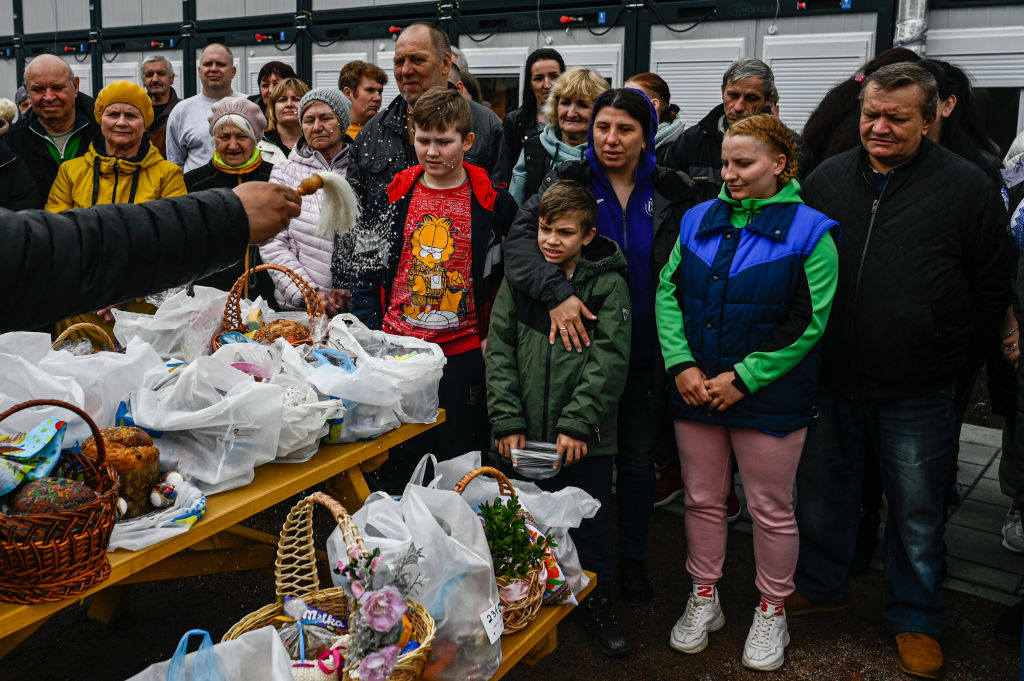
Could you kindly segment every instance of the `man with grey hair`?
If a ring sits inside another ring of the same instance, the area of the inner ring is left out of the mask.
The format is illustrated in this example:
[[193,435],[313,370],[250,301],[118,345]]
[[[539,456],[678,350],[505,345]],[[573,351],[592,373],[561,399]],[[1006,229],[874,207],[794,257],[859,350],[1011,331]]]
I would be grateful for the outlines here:
[[84,155],[100,130],[95,118],[93,99],[79,92],[79,80],[65,61],[55,55],[41,54],[33,59],[25,69],[24,85],[31,103],[31,111],[13,124],[6,139],[12,151],[26,163],[32,178],[25,178],[24,182],[34,182],[36,207],[43,209],[60,165],[63,161]]
[[[427,88],[446,85],[453,63],[452,48],[445,32],[432,24],[414,23],[403,29],[395,46],[394,59],[394,75],[400,93],[387,107],[367,122],[357,137],[351,152],[348,178],[356,190],[364,209],[369,206],[378,191],[389,184],[397,173],[418,163],[415,151],[409,137],[407,122],[409,110]],[[466,162],[481,167],[488,172],[492,180],[502,186],[507,186],[507,150],[500,119],[485,106],[469,101],[475,138],[471,148],[464,156]]]
[[888,509],[885,537],[885,624],[896,640],[900,670],[926,678],[939,678],[944,660],[938,641],[947,612],[943,588],[944,503],[956,456],[955,382],[968,359],[999,341],[998,326],[1008,306],[1016,248],[1004,229],[1007,219],[1000,195],[979,168],[926,138],[937,114],[937,83],[924,68],[909,62],[882,67],[868,77],[861,92],[860,133],[862,146],[829,158],[804,182],[803,201],[840,223],[839,282],[823,342],[817,428],[805,446],[797,477],[800,550],[795,579],[796,591],[785,602],[790,617],[848,607],[848,576],[858,525],[864,460],[870,454],[877,458]]
[[141,71],[143,84],[152,101],[154,116],[153,122],[147,130],[153,143],[162,155],[166,156],[165,138],[167,121],[171,112],[180,101],[176,92],[173,87],[175,76],[173,66],[166,57],[159,55],[154,55],[147,58],[143,63]]
[[[716,106],[699,122],[685,131],[675,142],[659,153],[659,164],[684,172],[694,180],[701,201],[717,198],[723,183],[721,172],[721,147],[725,131],[731,124],[749,116],[761,113],[772,113],[779,97],[771,68],[761,60],[753,58],[741,58],[732,63],[722,77],[722,104]],[[804,178],[810,167],[810,152],[798,137],[800,152],[798,161],[800,178]]]
[[247,97],[245,93],[232,91],[232,81],[236,73],[232,54],[229,48],[219,43],[211,43],[204,48],[200,56],[198,71],[202,91],[182,101],[170,113],[166,126],[166,159],[182,166],[185,173],[209,163],[213,156],[213,141],[209,131],[209,118],[213,104],[226,97]]

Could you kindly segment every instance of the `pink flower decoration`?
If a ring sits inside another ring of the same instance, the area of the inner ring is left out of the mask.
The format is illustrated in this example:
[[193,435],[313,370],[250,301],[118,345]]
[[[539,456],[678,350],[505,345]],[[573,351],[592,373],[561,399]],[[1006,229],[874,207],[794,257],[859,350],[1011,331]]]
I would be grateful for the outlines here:
[[361,681],[387,681],[397,663],[399,652],[397,645],[391,645],[377,651],[365,657],[359,667],[358,673]]
[[376,572],[380,565],[382,561],[382,556],[378,556],[372,559],[371,563],[370,568],[372,572]]
[[358,561],[362,559],[362,554],[358,547],[349,547],[347,551],[347,555],[351,560]]
[[351,587],[353,594],[358,601],[361,601],[365,592],[365,587],[360,583],[356,581],[351,582]]
[[380,633],[386,633],[392,630],[401,620],[408,607],[405,600],[393,586],[386,586],[376,591],[367,593],[358,599],[362,606],[362,615],[371,629]]

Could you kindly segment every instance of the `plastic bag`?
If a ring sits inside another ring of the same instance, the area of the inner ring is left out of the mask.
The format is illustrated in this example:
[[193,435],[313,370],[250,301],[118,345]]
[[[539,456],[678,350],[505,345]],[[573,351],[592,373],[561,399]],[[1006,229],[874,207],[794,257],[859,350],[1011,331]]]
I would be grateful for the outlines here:
[[[257,630],[246,632],[236,639],[213,644],[209,634],[205,631],[197,629],[188,631],[181,639],[171,660],[154,664],[127,681],[224,681],[292,681],[291,663],[274,627],[267,626]],[[197,634],[202,640],[198,652],[186,655],[189,638]]]
[[[500,628],[490,630],[494,640],[489,637],[481,618],[499,603],[491,558],[482,526],[473,511],[456,492],[409,485],[400,502],[380,492],[373,494],[353,517],[368,550],[380,548],[384,562],[393,561],[414,545],[424,553],[420,565],[424,584],[414,597],[433,615],[437,628],[431,663],[423,676],[448,681],[482,681],[491,678],[501,664]],[[331,564],[345,557],[346,546],[339,530],[334,531],[328,541],[328,556]]]
[[117,341],[123,345],[136,336],[148,343],[164,358],[179,358],[188,361],[211,353],[211,339],[222,327],[227,292],[205,286],[194,286],[194,296],[189,296],[185,289],[169,297],[152,315],[128,312],[117,309],[112,310],[115,319],[114,332]]
[[[566,487],[556,492],[545,492],[532,483],[513,479],[511,482],[523,506],[537,523],[537,528],[541,533],[552,536],[558,545],[553,552],[562,574],[561,578],[568,584],[573,594],[579,593],[589,582],[581,567],[577,551],[569,533],[569,529],[578,527],[584,518],[592,518],[600,507],[600,502],[583,490],[576,487]],[[481,466],[480,452],[471,452],[461,456],[435,464],[435,477],[431,484],[444,489],[451,489],[464,475]],[[466,502],[474,509],[483,501],[491,501],[500,494],[496,481],[488,476],[478,476],[469,483],[462,495]],[[549,589],[560,577],[549,569]]]
[[200,357],[194,361],[168,373],[163,367],[147,373],[143,387],[133,394],[130,407],[132,417],[138,426],[163,433],[155,442],[161,451],[161,469],[177,469],[205,493],[209,494],[246,485],[253,480],[254,468],[275,459],[283,423],[283,387],[270,383],[257,383],[249,376],[212,357]]
[[343,443],[372,438],[399,427],[401,423],[395,410],[395,399],[400,391],[399,382],[392,377],[376,373],[369,364],[360,369],[353,364],[347,353],[332,348],[321,351],[312,351],[316,364],[309,367],[308,380],[323,394],[343,401],[347,408],[344,422],[332,424],[327,437],[328,443]]
[[282,427],[278,443],[277,461],[301,462],[310,459],[318,449],[320,440],[328,431],[327,419],[342,418],[345,414],[345,406],[341,400],[321,398],[309,380],[309,368],[298,350],[282,339],[278,339],[272,345],[254,344],[234,344],[224,345],[213,354],[214,359],[227,364],[248,363],[262,368],[270,374],[269,383],[279,386],[283,389]]
[[512,465],[519,474],[532,479],[546,479],[554,476],[559,472],[563,458],[557,451],[556,445],[550,443],[527,440],[523,449],[511,449]]
[[[339,314],[331,320],[328,346],[347,352],[353,359],[358,371],[351,375],[370,374],[369,382],[393,386],[391,396],[398,418],[404,423],[432,423],[436,420],[438,405],[438,386],[447,360],[439,345],[411,337],[390,335],[380,331],[371,331],[352,314]],[[379,402],[340,395],[347,399],[374,404]]]
[[[102,428],[113,425],[118,404],[141,385],[147,372],[162,365],[161,359],[150,346],[140,341],[129,343],[124,353],[106,352],[77,356],[65,351],[52,351],[49,334],[21,332],[0,335],[0,409],[29,400],[45,398],[67,401],[83,409]],[[7,432],[27,432],[44,419],[68,420],[69,425],[65,440],[68,446],[85,441],[92,433],[83,419],[70,419],[67,411],[59,407],[44,406],[16,413],[3,422],[2,429]]]
[[172,505],[131,519],[122,519],[115,524],[111,537],[108,551],[114,551],[121,548],[132,551],[147,547],[189,530],[206,512],[206,498],[199,489],[186,480],[177,484],[174,488],[177,494]]

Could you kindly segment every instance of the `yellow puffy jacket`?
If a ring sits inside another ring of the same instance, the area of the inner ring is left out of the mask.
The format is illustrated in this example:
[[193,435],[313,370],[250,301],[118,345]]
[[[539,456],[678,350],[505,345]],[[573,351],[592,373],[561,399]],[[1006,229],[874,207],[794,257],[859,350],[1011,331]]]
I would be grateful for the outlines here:
[[104,155],[98,152],[94,142],[83,156],[67,161],[60,166],[45,207],[47,211],[58,212],[74,208],[87,208],[96,205],[115,203],[139,203],[151,200],[186,195],[182,169],[175,164],[163,159],[156,147],[147,141],[148,151],[140,161],[136,161]]

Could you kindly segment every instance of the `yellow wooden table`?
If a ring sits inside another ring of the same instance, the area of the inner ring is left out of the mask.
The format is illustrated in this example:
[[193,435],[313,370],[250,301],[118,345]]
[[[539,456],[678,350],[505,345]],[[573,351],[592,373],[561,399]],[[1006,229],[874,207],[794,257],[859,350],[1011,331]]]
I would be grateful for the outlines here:
[[373,440],[341,445],[324,445],[309,461],[301,463],[271,463],[256,468],[254,480],[244,487],[208,496],[206,515],[188,531],[139,551],[118,550],[110,554],[111,577],[80,596],[57,602],[34,605],[22,605],[0,602],[0,659],[59,611],[92,595],[90,616],[108,622],[113,616],[126,584],[245,570],[273,568],[278,537],[238,525],[244,520],[311,487],[326,481],[329,491],[351,512],[357,511],[370,492],[362,473],[377,469],[386,459],[389,449],[443,422],[446,414],[441,410],[435,424],[406,424]]
[[[542,606],[536,619],[527,627],[521,631],[502,638],[502,664],[490,681],[499,680],[521,661],[532,665],[555,650],[557,645],[557,624],[577,606],[565,605],[558,606]],[[580,601],[592,591],[597,583],[595,573],[584,571],[590,580],[588,584],[576,597]]]

